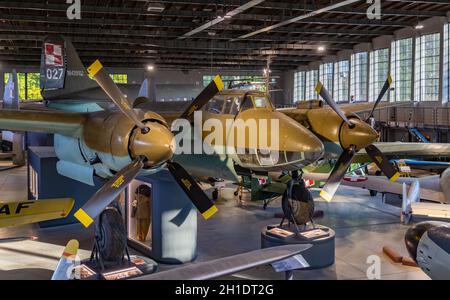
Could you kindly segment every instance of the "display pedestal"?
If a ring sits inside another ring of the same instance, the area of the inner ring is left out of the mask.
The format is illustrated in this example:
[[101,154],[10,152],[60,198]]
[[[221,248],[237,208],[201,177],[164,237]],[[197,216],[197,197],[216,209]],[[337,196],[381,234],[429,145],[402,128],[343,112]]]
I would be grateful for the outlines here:
[[143,177],[138,177],[131,182],[127,190],[127,208],[129,205],[137,182],[141,183],[148,183],[151,187],[151,242],[142,243],[130,237],[130,232],[133,228],[130,224],[131,218],[130,213],[130,209],[127,209],[127,213],[128,245],[133,248],[151,257],[160,263],[171,264],[179,264],[193,261],[197,255],[197,211],[185,193],[174,180],[171,174],[166,170],[162,170],[155,174]]
[[117,280],[128,279],[153,273],[157,270],[158,264],[154,261],[146,257],[138,256],[131,256],[131,262],[126,259],[120,264],[114,263],[110,266],[106,265],[103,271],[97,263],[88,259],[81,262],[79,274],[81,276],[80,280]]
[[[300,230],[300,235],[296,235],[293,226],[289,227],[284,224],[281,228],[277,225],[271,225],[273,226],[268,226],[261,231],[261,248],[266,248],[285,245],[298,244],[311,244],[312,247],[301,253],[301,254],[310,266],[309,269],[317,269],[327,267],[335,263],[335,232],[330,228],[320,225],[315,225],[315,229],[320,229],[327,233],[327,236],[307,239],[302,237],[302,233],[306,235],[314,229],[310,228],[304,230]],[[287,232],[291,232],[292,236],[280,236],[271,234],[270,230],[274,228],[280,228]]]

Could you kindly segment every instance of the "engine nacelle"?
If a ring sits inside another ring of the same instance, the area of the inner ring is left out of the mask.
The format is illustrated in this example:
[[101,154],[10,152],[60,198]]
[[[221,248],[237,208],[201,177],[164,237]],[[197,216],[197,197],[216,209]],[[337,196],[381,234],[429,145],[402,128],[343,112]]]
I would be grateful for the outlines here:
[[296,104],[297,109],[309,109],[322,108],[323,106],[323,101],[321,100],[309,100],[307,101],[301,101]]

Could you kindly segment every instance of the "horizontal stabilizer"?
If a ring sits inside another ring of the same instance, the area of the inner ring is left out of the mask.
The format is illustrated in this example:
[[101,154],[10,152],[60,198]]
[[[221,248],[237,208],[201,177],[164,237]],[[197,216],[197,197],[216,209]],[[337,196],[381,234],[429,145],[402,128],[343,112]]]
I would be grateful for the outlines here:
[[266,248],[232,256],[204,262],[191,264],[183,267],[175,268],[171,270],[134,278],[134,280],[206,280],[228,275],[233,274],[262,265],[270,264],[275,262],[284,260],[290,257],[297,255],[310,248],[312,245],[307,244],[303,245],[291,245]]
[[16,226],[50,220],[64,218],[70,213],[74,205],[74,199],[68,198],[63,198],[59,199],[44,200],[30,201],[25,201],[4,203],[0,203],[0,227]]

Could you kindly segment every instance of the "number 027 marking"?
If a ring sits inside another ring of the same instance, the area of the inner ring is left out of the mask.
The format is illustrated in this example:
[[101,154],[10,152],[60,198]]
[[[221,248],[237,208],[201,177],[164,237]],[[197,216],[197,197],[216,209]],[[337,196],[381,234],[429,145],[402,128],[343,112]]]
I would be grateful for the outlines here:
[[52,69],[47,69],[46,75],[47,79],[54,80],[58,80],[62,78],[64,71],[64,69],[62,68],[56,68]]

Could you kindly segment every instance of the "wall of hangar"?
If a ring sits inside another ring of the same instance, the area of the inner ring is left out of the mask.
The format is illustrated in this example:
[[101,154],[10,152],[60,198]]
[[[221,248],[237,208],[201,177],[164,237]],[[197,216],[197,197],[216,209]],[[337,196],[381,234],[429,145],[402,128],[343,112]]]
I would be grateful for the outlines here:
[[[216,75],[216,71],[194,70],[185,71],[173,70],[158,70],[157,67],[154,71],[148,72],[143,69],[113,68],[107,68],[110,74],[119,75],[125,75],[126,82],[120,81],[116,83],[124,83],[140,85],[145,78],[150,77],[155,78],[157,88],[159,92],[157,93],[158,101],[189,101],[199,93],[203,88],[205,80],[212,75]],[[10,72],[14,69],[20,74],[35,74],[39,73],[39,67],[18,67],[15,68],[11,67],[0,67],[0,95],[0,99],[3,97],[4,91],[5,80]],[[222,77],[227,78],[254,76],[262,77],[262,70],[253,72],[237,71],[227,71],[218,72]],[[277,92],[272,94],[272,100],[276,103],[283,103],[285,97],[282,92]],[[272,88],[283,89],[282,73],[273,72],[277,79],[277,84]],[[22,100],[39,100],[31,96],[35,94],[24,91],[20,93]],[[22,83],[22,90],[28,89],[28,83]],[[19,75],[19,83],[23,80]]]
[[404,101],[415,101],[418,106],[437,106],[448,105],[450,98],[450,13],[447,17],[434,17],[421,22],[423,29],[404,28],[397,31],[392,35],[374,38],[371,43],[359,44],[354,47],[352,51],[347,50],[339,52],[336,56],[325,57],[322,61],[313,62],[306,66],[300,66],[297,70],[284,73],[284,86],[292,92],[285,94],[285,104],[317,98],[317,95],[309,91],[315,83],[309,81],[314,80],[315,76],[307,76],[312,72],[318,72],[320,80],[326,80],[326,85],[337,102],[357,102],[374,101],[390,72],[394,80],[392,87],[395,88],[382,100],[391,102]]

